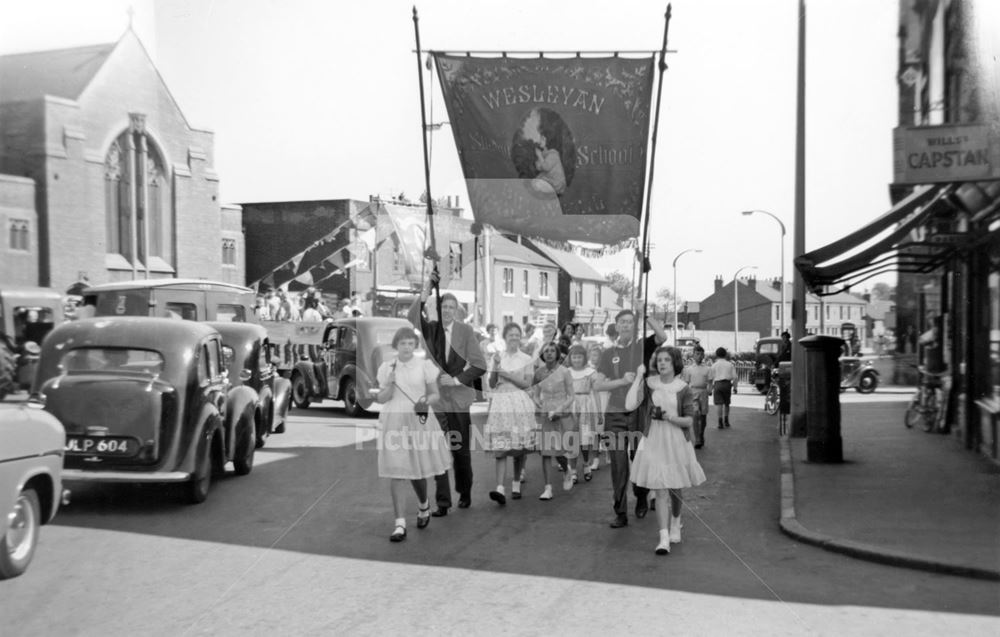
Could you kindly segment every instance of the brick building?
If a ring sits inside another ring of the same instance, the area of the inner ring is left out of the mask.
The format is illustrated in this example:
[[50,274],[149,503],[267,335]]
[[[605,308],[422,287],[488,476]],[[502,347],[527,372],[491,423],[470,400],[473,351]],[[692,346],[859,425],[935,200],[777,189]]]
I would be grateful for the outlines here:
[[95,283],[146,278],[176,277],[243,281],[243,246],[239,208],[219,206],[219,179],[213,168],[214,133],[190,126],[140,40],[130,28],[116,43],[0,56],[0,215],[6,236],[0,250],[0,282],[40,285],[65,290],[79,280]]
[[531,248],[559,267],[558,274],[557,299],[559,304],[558,324],[562,325],[570,321],[584,326],[587,335],[604,335],[604,325],[613,320],[616,313],[622,308],[617,305],[617,295],[610,287],[606,279],[573,252],[550,247],[537,242],[527,242]]

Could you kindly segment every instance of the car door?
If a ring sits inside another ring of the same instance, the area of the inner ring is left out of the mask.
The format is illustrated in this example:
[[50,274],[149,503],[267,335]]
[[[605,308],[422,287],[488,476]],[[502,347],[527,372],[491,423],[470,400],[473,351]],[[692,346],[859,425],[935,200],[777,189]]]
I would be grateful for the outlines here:
[[357,333],[354,326],[343,325],[338,328],[337,344],[334,352],[333,363],[330,372],[329,379],[331,395],[338,395],[340,382],[347,366],[355,364],[357,350]]

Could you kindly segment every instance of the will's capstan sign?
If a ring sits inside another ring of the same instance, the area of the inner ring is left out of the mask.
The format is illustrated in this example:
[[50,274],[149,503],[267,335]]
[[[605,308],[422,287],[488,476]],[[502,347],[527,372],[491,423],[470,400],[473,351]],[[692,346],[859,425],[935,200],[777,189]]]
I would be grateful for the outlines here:
[[903,127],[894,129],[894,183],[899,184],[920,184],[1000,179],[1000,144],[986,124],[970,124],[921,127]]

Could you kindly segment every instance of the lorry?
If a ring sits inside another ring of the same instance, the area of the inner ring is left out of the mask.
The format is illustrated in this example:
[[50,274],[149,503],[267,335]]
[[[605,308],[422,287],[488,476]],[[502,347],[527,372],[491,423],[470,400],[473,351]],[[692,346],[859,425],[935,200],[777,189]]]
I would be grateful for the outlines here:
[[[759,332],[749,331],[739,331],[735,344],[739,346],[734,349],[734,335],[733,331],[717,330],[677,329],[677,335],[676,344],[687,356],[696,343],[701,345],[707,354],[712,354],[719,347],[723,347],[730,353],[750,352],[754,350],[754,345],[760,337]],[[668,343],[672,333],[670,325],[665,327],[668,336]]]

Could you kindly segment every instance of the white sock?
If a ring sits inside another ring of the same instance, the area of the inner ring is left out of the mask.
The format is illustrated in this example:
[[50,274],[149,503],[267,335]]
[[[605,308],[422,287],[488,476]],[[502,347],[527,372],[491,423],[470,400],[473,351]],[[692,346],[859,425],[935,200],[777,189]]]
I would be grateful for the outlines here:
[[503,495],[504,493],[505,495],[505,488],[503,485],[499,485],[496,487],[496,491]]
[[429,509],[429,500],[425,500],[425,501],[418,504],[419,508],[423,510]]
[[513,480],[512,483],[512,493],[516,493],[520,492],[520,481],[518,480]]
[[406,522],[405,518],[397,518],[395,521],[395,525],[401,527],[405,528],[406,526]]

